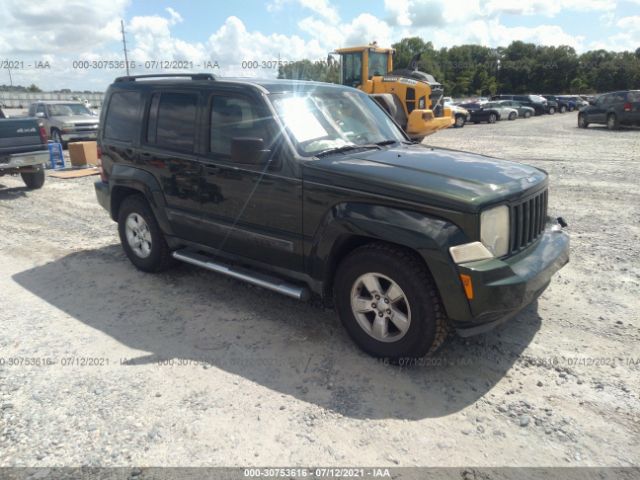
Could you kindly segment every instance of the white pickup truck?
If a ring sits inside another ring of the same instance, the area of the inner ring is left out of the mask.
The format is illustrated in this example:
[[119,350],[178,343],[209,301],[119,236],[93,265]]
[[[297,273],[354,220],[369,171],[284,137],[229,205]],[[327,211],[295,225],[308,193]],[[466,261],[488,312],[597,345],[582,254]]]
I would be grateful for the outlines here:
[[46,131],[36,118],[5,118],[0,109],[0,177],[9,174],[15,175],[20,174],[27,187],[31,189],[41,188],[45,180],[44,166],[49,160]]

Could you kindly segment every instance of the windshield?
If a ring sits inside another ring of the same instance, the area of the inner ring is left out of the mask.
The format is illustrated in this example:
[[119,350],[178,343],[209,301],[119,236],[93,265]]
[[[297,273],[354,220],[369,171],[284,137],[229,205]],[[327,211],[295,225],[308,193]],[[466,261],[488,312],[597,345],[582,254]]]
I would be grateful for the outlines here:
[[48,105],[49,112],[51,116],[72,116],[76,115],[85,116],[90,116],[92,115],[89,109],[87,109],[84,105],[75,103],[71,103],[67,104],[52,104]]
[[323,91],[317,90],[309,93],[274,94],[270,97],[280,117],[290,133],[299,153],[305,156],[312,156],[320,152],[348,146],[363,146],[392,141],[397,142],[406,141],[404,134],[379,106],[369,96],[353,91]]

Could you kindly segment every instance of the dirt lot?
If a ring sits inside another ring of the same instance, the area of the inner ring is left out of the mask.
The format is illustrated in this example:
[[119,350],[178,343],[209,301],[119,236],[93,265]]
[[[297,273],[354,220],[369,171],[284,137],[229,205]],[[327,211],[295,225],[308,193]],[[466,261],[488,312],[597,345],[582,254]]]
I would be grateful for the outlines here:
[[640,130],[610,132],[602,128],[576,129],[575,113],[447,130],[427,139],[427,143],[519,160],[546,169],[551,175],[550,208],[567,219],[572,237],[572,258],[537,303],[496,331],[466,340],[452,338],[436,357],[413,369],[387,366],[357,351],[330,310],[294,301],[197,268],[183,265],[168,273],[150,276],[135,270],[120,249],[115,226],[94,199],[93,177],[73,180],[48,179],[42,191],[26,192],[19,178],[0,177],[0,305],[0,466],[129,465],[355,465],[504,466],[638,465],[640,453],[640,300]]

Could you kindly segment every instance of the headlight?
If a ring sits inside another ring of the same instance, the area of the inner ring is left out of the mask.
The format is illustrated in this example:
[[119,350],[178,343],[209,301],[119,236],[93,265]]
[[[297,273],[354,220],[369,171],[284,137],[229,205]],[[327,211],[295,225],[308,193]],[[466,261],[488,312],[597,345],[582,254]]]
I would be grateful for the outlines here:
[[481,213],[481,241],[494,256],[499,257],[508,254],[509,240],[509,210],[507,206],[500,206],[485,211]]

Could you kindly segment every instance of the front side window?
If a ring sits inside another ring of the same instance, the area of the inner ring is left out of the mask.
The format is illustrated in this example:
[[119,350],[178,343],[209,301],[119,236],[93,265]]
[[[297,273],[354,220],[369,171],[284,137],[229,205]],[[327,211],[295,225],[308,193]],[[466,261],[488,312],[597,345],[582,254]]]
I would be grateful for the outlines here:
[[369,80],[374,76],[381,76],[387,74],[387,54],[370,51],[369,53],[368,70]]
[[342,62],[342,74],[343,84],[346,85],[355,87],[362,84],[362,53],[349,53],[343,55]]
[[389,141],[406,141],[404,135],[377,103],[368,96],[355,91],[334,90],[316,91],[307,93],[273,94],[271,100],[284,124],[291,135],[301,155],[310,156],[325,150],[349,146],[367,145]]
[[269,145],[268,123],[270,118],[260,114],[254,103],[247,98],[239,96],[212,96],[210,110],[210,128],[209,151],[214,154],[230,158],[232,139],[237,138],[261,138],[265,145]]
[[116,92],[111,95],[107,109],[107,114],[104,129],[104,134],[105,138],[128,142],[132,141],[137,130],[139,109],[141,100],[139,92],[131,91],[126,92]]

